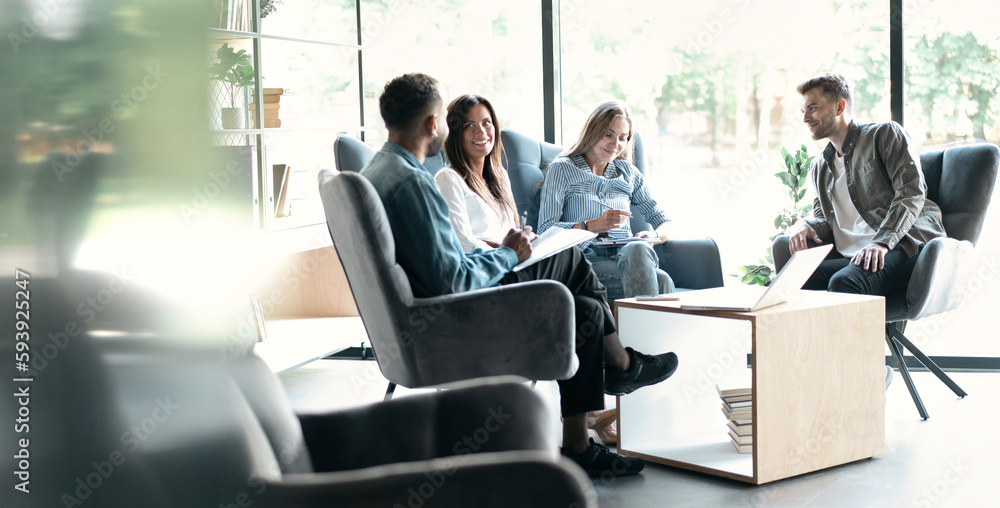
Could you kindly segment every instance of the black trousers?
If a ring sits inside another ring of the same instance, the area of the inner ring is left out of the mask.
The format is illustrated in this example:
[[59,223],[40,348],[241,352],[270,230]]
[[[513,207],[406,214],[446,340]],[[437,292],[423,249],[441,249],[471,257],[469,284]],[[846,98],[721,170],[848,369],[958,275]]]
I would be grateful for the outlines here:
[[561,396],[560,407],[564,417],[604,408],[604,389],[603,382],[604,352],[603,337],[617,330],[613,316],[607,303],[606,289],[599,281],[590,264],[579,248],[573,247],[518,272],[510,272],[500,281],[500,285],[537,280],[553,280],[563,283],[574,296],[576,321],[576,339],[575,344],[579,365],[577,372],[570,379],[558,381]]
[[886,254],[884,261],[884,268],[874,273],[853,264],[835,250],[823,261],[803,287],[805,289],[884,296],[903,290],[907,286],[918,256],[908,256],[902,248],[898,246]]

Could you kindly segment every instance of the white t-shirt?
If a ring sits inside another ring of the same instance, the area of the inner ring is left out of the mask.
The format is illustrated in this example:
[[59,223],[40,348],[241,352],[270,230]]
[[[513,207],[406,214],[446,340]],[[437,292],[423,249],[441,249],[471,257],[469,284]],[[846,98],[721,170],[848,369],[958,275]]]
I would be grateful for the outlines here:
[[835,245],[839,253],[846,257],[851,257],[871,242],[876,233],[861,216],[851,199],[847,184],[844,160],[844,156],[835,156],[833,167],[834,181],[831,198],[835,219],[831,224]]
[[[513,213],[503,213],[498,207],[494,207],[469,188],[461,176],[450,167],[443,167],[435,176],[438,187],[448,203],[450,220],[465,252],[470,252],[476,248],[491,249],[482,239],[488,239],[497,243],[504,238],[510,229],[516,227],[516,219]],[[505,170],[501,169],[500,174],[504,184],[510,193],[510,184]]]

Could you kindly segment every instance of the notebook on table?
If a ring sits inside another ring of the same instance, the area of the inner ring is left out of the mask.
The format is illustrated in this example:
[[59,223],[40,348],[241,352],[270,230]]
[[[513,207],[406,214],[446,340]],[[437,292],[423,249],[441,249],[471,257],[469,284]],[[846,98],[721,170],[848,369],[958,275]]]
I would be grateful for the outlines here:
[[794,253],[768,287],[748,286],[715,288],[686,294],[681,298],[681,309],[692,310],[749,312],[758,310],[788,301],[791,294],[800,289],[830,252],[833,246],[830,244]]

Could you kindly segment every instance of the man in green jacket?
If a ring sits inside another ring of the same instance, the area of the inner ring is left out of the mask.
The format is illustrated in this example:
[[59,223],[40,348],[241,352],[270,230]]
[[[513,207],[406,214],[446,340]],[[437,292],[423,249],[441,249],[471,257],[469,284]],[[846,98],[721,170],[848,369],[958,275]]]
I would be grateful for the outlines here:
[[852,96],[845,77],[834,74],[822,74],[799,84],[798,91],[803,97],[803,119],[815,140],[828,139],[829,143],[821,156],[813,160],[811,171],[817,197],[813,208],[814,218],[798,222],[789,239],[790,253],[809,248],[810,241],[816,244],[833,242],[835,248],[803,287],[809,289],[887,296],[906,287],[921,248],[928,240],[945,235],[940,208],[926,197],[926,187],[917,155],[908,136],[896,122],[859,124],[851,120]]

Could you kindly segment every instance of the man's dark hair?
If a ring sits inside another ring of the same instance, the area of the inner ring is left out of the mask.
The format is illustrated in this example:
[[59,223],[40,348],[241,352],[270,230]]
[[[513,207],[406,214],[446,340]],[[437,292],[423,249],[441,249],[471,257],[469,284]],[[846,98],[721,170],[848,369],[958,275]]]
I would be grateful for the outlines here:
[[438,81],[427,75],[419,73],[412,73],[393,78],[385,86],[379,101],[381,115],[387,127],[399,130],[407,130],[435,103],[441,101],[441,96],[437,87]]
[[852,111],[853,100],[850,88],[845,77],[839,74],[829,73],[824,73],[811,78],[797,86],[797,92],[803,95],[814,88],[821,88],[821,93],[832,105],[842,99],[846,99],[847,111]]

